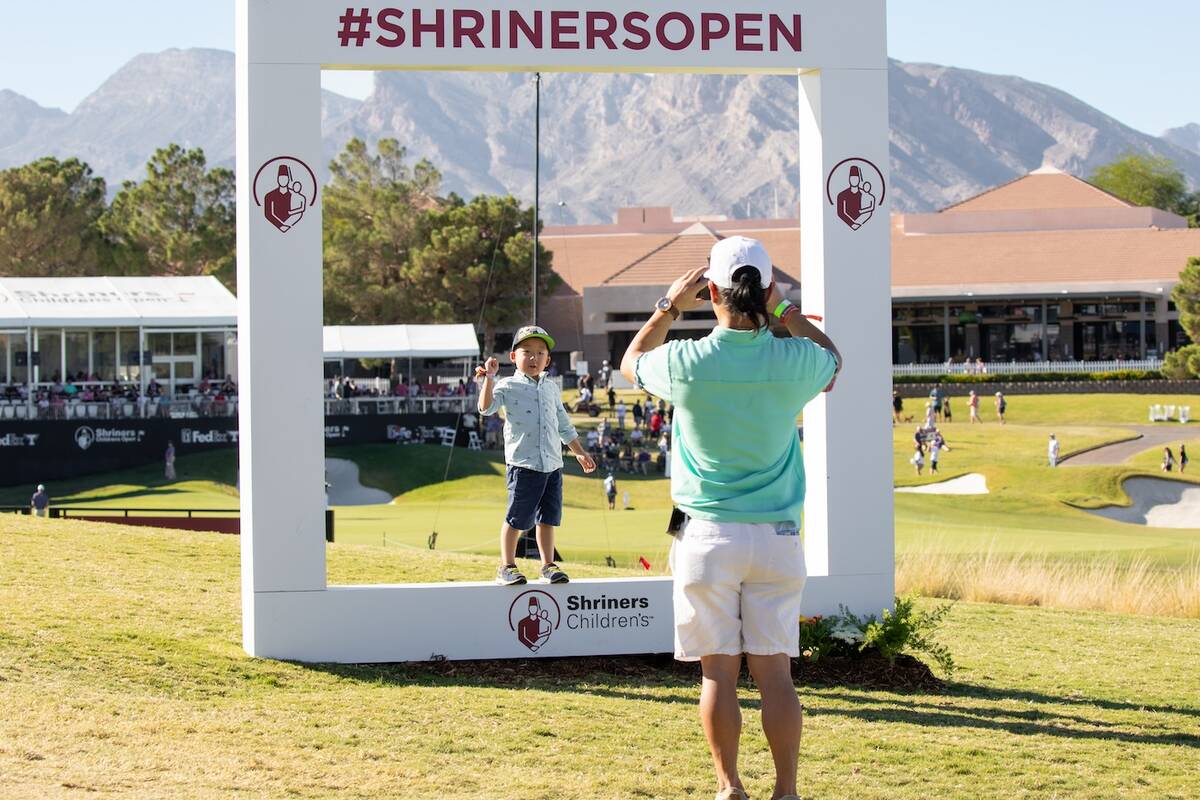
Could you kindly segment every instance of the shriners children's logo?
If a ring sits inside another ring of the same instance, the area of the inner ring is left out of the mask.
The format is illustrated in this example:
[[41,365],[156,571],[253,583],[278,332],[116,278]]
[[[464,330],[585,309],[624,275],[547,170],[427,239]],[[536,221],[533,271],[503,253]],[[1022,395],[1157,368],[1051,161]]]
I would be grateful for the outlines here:
[[516,633],[518,640],[532,652],[538,652],[548,641],[561,622],[561,612],[558,602],[548,593],[537,590],[529,590],[517,596],[510,607],[509,612],[510,629]]
[[315,203],[318,190],[315,174],[303,161],[289,157],[276,157],[263,164],[256,174],[253,184],[253,195],[256,205],[262,208],[265,218],[280,231],[286,233],[302,220],[307,210]]
[[826,190],[828,202],[836,207],[837,217],[855,232],[867,224],[882,205],[886,197],[886,186],[881,171],[870,161],[860,158],[850,158],[844,160],[834,167],[827,179]]

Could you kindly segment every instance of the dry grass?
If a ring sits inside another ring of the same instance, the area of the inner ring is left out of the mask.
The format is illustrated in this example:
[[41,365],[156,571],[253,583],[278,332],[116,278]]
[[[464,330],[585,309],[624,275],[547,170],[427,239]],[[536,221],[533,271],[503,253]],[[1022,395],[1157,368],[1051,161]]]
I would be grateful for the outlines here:
[[916,552],[897,555],[896,580],[898,592],[966,601],[1200,619],[1200,559],[1179,567],[1163,567],[1144,557],[1077,560],[1054,560],[1018,553],[998,552],[993,546],[983,553],[961,554],[938,552],[942,547],[919,547]]

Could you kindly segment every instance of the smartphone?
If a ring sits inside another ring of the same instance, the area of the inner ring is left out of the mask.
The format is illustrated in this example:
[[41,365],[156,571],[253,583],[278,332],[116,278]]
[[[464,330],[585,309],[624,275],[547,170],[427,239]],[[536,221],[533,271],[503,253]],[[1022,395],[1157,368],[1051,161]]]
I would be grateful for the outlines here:
[[682,530],[687,518],[687,514],[677,507],[673,507],[670,519],[667,528],[667,534],[673,536],[677,536]]

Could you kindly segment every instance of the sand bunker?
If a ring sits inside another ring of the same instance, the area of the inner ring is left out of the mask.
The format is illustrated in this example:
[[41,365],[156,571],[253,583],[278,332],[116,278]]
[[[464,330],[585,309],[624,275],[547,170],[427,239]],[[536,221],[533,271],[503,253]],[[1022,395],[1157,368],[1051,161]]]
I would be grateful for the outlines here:
[[984,474],[973,473],[948,480],[943,482],[912,487],[895,488],[896,493],[932,494],[941,495],[981,495],[989,493]]
[[347,506],[389,504],[394,499],[387,492],[377,489],[365,487],[360,483],[358,466],[354,462],[342,459],[325,458],[326,483],[330,484],[328,491],[328,501],[331,506]]
[[1200,486],[1173,480],[1147,477],[1132,477],[1123,482],[1123,488],[1133,501],[1130,507],[1111,506],[1098,509],[1086,509],[1090,513],[1117,521],[1162,528],[1200,528]]

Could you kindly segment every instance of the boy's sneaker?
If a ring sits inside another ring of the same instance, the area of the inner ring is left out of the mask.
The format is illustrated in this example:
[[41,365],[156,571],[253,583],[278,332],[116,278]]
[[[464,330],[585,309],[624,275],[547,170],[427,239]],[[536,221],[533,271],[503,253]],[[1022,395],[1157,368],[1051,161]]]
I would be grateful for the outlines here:
[[568,577],[556,564],[552,563],[541,567],[541,578],[551,584],[565,583],[569,581]]
[[526,584],[528,579],[520,572],[516,565],[510,564],[498,568],[495,580],[497,584],[507,586]]

